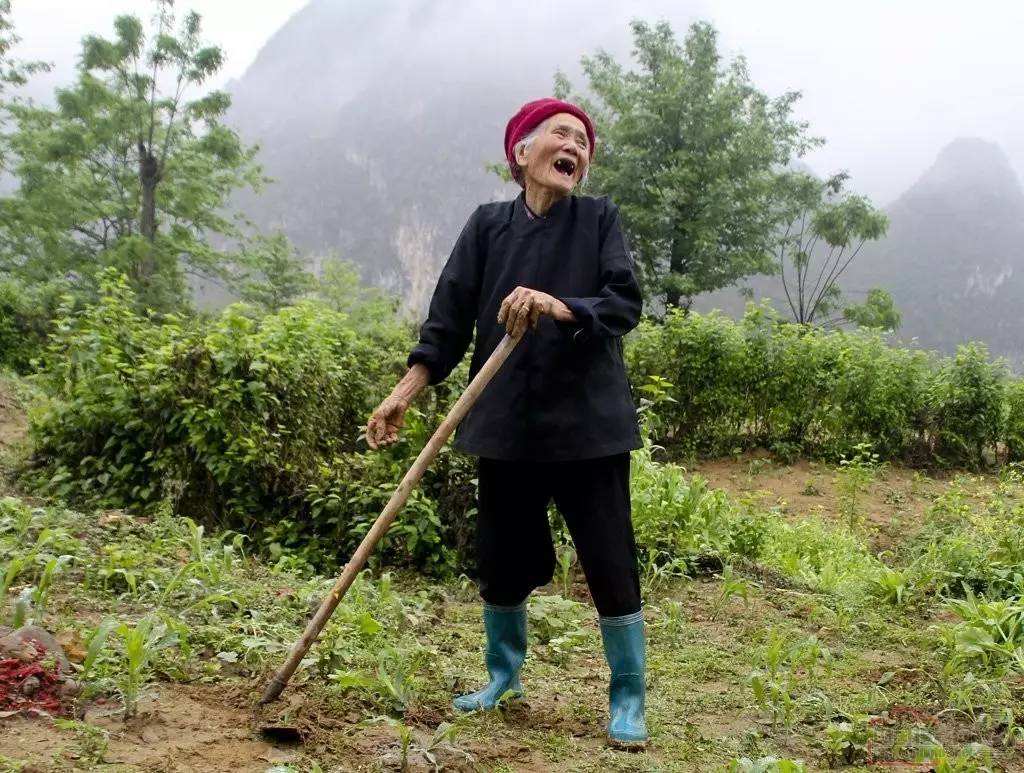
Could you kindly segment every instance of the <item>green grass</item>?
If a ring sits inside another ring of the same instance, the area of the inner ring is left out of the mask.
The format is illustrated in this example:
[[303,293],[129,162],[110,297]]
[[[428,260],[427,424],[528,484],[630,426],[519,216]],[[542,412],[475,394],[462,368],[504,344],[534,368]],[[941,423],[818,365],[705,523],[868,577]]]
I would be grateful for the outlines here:
[[[943,771],[1015,769],[1024,719],[1021,644],[1014,629],[990,647],[977,642],[994,611],[971,603],[973,593],[1012,617],[1020,601],[1024,485],[1015,473],[1001,479],[974,477],[951,480],[929,510],[923,525],[885,555],[872,553],[870,527],[848,510],[830,517],[786,517],[773,510],[747,511],[729,501],[700,504],[706,538],[679,541],[697,551],[716,546],[724,568],[665,578],[647,596],[650,748],[639,755],[613,751],[604,745],[607,675],[596,620],[577,569],[531,599],[531,645],[523,675],[526,697],[497,712],[457,717],[450,709],[451,696],[485,679],[479,605],[471,582],[427,582],[413,575],[362,573],[289,688],[289,700],[272,709],[304,723],[317,739],[300,750],[294,769],[397,769],[403,759],[488,770],[786,770],[767,758],[798,761],[811,771],[836,766],[864,770],[869,761],[930,759]],[[120,512],[79,513],[57,505],[34,507],[15,497],[0,501],[0,575],[19,561],[3,605],[8,617],[18,597],[29,598],[28,618],[93,645],[82,700],[105,698],[133,713],[136,701],[177,683],[217,696],[230,688],[251,702],[332,581],[298,574],[283,560],[276,566],[248,553],[246,541],[233,534],[215,535],[165,512],[144,520]],[[73,723],[52,726],[53,742],[22,758],[0,742],[0,765],[67,763],[67,748],[101,766],[118,733]],[[725,546],[739,521],[757,531],[759,546],[738,555]],[[33,605],[31,589],[46,583],[45,606]],[[65,555],[60,572],[46,569]]]

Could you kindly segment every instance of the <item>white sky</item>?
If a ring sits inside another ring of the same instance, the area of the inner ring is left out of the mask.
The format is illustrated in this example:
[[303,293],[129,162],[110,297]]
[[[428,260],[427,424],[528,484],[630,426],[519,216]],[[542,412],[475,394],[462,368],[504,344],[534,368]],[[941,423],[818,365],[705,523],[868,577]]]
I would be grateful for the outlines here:
[[[151,0],[12,0],[12,16],[17,34],[23,39],[16,52],[21,58],[46,60],[57,64],[56,77],[64,81],[69,77],[79,50],[79,41],[86,34],[112,35],[112,21],[116,16],[128,13],[135,14],[147,22],[152,15],[154,6]],[[174,6],[179,19],[193,9],[202,15],[204,39],[225,49],[227,60],[215,87],[241,75],[267,40],[289,17],[306,4],[306,0],[178,0]]]
[[[1020,176],[1024,178],[1024,0],[855,0],[635,0],[626,6],[651,21],[668,14],[679,37],[687,22],[698,16],[710,19],[720,31],[726,51],[745,53],[756,85],[773,95],[792,88],[804,92],[798,111],[829,143],[806,160],[822,175],[845,167],[853,173],[853,186],[886,203],[917,179],[943,146],[958,136],[978,136],[1000,143]],[[15,53],[24,58],[38,58],[56,62],[56,73],[34,85],[33,92],[44,94],[71,76],[80,38],[90,31],[109,35],[114,15],[131,11],[146,19],[152,12],[151,0],[13,0],[15,25],[24,42]],[[179,14],[194,8],[203,15],[205,38],[225,48],[228,62],[215,86],[242,74],[264,43],[306,0],[178,0]],[[515,10],[516,1],[474,0],[490,10],[497,35]],[[587,12],[600,16],[613,0],[593,0]],[[418,0],[442,9],[471,0]],[[336,0],[340,2],[372,2],[376,0]],[[614,2],[621,15],[622,1]]]

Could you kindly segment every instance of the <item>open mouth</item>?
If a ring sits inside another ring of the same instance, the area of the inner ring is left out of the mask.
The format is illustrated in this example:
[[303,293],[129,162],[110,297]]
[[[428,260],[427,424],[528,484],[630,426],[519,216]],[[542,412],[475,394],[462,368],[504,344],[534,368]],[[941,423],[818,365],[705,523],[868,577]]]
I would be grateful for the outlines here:
[[572,160],[565,158],[560,158],[555,161],[554,166],[556,171],[565,176],[571,178],[575,172],[576,164]]

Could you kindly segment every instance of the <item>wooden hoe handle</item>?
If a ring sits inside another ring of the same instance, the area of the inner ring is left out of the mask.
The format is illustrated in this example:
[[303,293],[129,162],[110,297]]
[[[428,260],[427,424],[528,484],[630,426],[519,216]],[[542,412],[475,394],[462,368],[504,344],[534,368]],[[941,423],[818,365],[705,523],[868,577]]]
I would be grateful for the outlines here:
[[452,433],[522,337],[506,334],[449,412],[409,469],[379,516],[347,563],[332,589],[293,646],[286,660],[267,686],[260,700],[260,705],[276,700],[286,686],[303,658],[316,639],[375,548],[387,531],[424,473]]

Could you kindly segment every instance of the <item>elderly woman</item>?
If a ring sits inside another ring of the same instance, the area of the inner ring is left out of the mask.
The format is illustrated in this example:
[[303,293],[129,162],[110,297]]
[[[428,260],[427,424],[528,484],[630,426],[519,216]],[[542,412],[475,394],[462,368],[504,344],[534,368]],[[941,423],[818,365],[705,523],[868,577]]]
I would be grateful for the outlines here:
[[521,694],[520,674],[527,648],[526,600],[532,590],[551,582],[556,562],[546,510],[552,498],[567,524],[599,616],[605,652],[611,670],[608,738],[616,746],[642,745],[647,739],[645,720],[645,650],[639,579],[630,507],[630,451],[641,446],[637,418],[623,362],[621,338],[638,323],[642,301],[616,207],[609,199],[571,195],[594,157],[595,137],[591,120],[580,107],[553,98],[527,102],[506,125],[505,150],[511,174],[523,189],[517,199],[480,205],[470,216],[439,278],[418,343],[408,358],[409,371],[368,420],[367,439],[372,448],[394,443],[411,399],[425,386],[443,381],[459,362],[476,334],[469,378],[473,377],[505,334],[527,332],[457,430],[454,447],[478,457],[477,561],[486,643],[485,663],[491,680],[480,690],[454,699],[457,710],[492,708],[506,691]]

